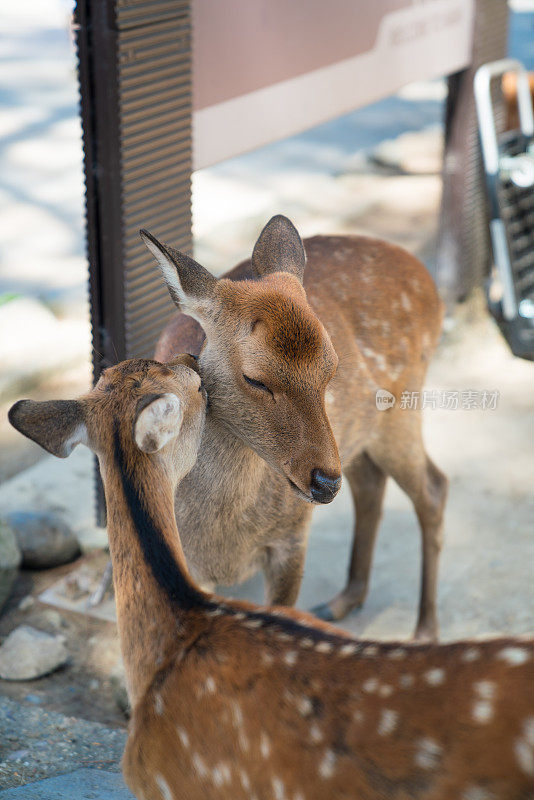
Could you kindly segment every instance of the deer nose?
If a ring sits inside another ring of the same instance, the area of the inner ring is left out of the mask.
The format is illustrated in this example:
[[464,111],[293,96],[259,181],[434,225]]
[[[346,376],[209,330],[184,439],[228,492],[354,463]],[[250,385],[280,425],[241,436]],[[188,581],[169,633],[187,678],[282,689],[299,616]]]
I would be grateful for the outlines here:
[[318,468],[314,468],[311,473],[311,484],[310,488],[313,499],[319,503],[326,504],[332,501],[336,495],[341,485],[341,476],[331,477]]

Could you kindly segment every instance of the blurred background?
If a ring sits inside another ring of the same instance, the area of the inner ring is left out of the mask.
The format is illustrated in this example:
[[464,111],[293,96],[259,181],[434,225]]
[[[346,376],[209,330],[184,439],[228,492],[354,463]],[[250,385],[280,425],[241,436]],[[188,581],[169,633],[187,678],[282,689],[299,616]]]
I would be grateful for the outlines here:
[[[20,625],[29,625],[56,640],[58,670],[25,682],[0,680],[0,789],[89,766],[115,772],[123,741],[125,703],[111,597],[92,610],[86,604],[107,563],[105,531],[95,523],[94,461],[79,447],[68,462],[57,462],[8,426],[6,410],[19,397],[70,397],[85,391],[102,366],[148,345],[173,310],[164,291],[142,282],[136,269],[160,281],[148,255],[128,255],[127,227],[119,210],[138,201],[125,173],[110,171],[102,189],[95,166],[112,162],[113,128],[97,116],[86,93],[82,108],[86,134],[86,183],[75,41],[81,27],[81,60],[90,69],[82,18],[68,0],[24,0],[1,7],[0,109],[0,629],[2,641]],[[146,203],[138,222],[177,247],[192,247],[197,260],[218,275],[248,256],[261,227],[275,212],[289,215],[303,236],[319,233],[362,233],[393,241],[421,258],[438,282],[448,307],[443,340],[429,372],[428,387],[437,392],[497,392],[496,408],[427,409],[425,423],[428,451],[451,480],[440,586],[440,615],[443,639],[533,631],[532,563],[534,364],[514,357],[487,311],[484,287],[489,273],[476,262],[489,257],[487,218],[475,209],[467,172],[458,181],[458,164],[478,147],[472,99],[473,66],[459,61],[452,78],[435,68],[409,64],[386,97],[389,78],[362,73],[352,104],[334,117],[309,101],[298,110],[304,131],[280,136],[295,125],[291,111],[279,124],[260,119],[247,126],[248,107],[213,102],[220,56],[216,43],[210,43],[210,70],[196,103],[192,153],[189,128],[184,135],[184,199],[169,230]],[[385,638],[409,637],[414,625],[420,553],[415,516],[399,489],[390,486],[366,606],[343,623],[355,634]],[[335,594],[344,581],[351,535],[351,503],[345,490],[332,506],[316,511],[299,607],[306,608]],[[512,56],[534,71],[534,1],[472,3],[480,17],[466,32],[469,51]],[[230,591],[231,595],[260,600],[261,579]],[[154,317],[144,340],[129,332],[137,319]],[[477,203],[485,202],[483,174],[477,161]],[[130,43],[120,44],[116,63],[128,64]],[[124,266],[130,284],[117,290],[114,276]],[[188,174],[192,174],[192,229],[189,225]],[[108,789],[117,799],[123,791],[112,776]],[[89,219],[89,252],[85,236],[86,188]],[[446,7],[446,1],[430,0],[416,7]],[[44,552],[27,559],[35,538]],[[404,3],[383,3],[389,12]],[[89,290],[88,251],[93,271]],[[94,222],[98,202],[102,219]]]

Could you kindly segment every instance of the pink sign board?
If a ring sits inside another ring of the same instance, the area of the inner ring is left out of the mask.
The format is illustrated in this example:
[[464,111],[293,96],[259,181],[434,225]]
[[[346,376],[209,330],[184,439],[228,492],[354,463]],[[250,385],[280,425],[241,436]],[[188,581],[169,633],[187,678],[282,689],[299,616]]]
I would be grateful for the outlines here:
[[295,133],[386,96],[410,82],[442,76],[463,68],[470,63],[472,23],[474,0],[301,0],[193,0],[193,90],[194,104],[193,135],[195,168],[200,168]]

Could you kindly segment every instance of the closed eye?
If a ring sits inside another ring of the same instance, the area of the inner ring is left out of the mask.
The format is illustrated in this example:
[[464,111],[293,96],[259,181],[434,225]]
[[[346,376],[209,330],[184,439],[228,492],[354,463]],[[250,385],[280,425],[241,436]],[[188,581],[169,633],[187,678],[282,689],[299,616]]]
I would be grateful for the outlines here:
[[256,388],[266,392],[273,396],[273,393],[266,385],[259,381],[249,377],[243,373],[244,380],[250,385]]

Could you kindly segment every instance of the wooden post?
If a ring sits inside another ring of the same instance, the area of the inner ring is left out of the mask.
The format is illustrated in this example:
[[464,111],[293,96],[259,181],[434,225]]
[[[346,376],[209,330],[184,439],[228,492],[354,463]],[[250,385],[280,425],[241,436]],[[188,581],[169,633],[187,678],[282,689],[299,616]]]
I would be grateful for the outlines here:
[[[124,358],[153,356],[155,341],[174,309],[152,258],[139,238],[138,229],[144,226],[187,252],[191,247],[191,32],[189,0],[97,0],[78,0],[75,12],[83,134],[86,195],[87,248],[89,264],[94,381],[98,379],[102,369]],[[103,493],[98,482],[98,521],[103,524]]]

